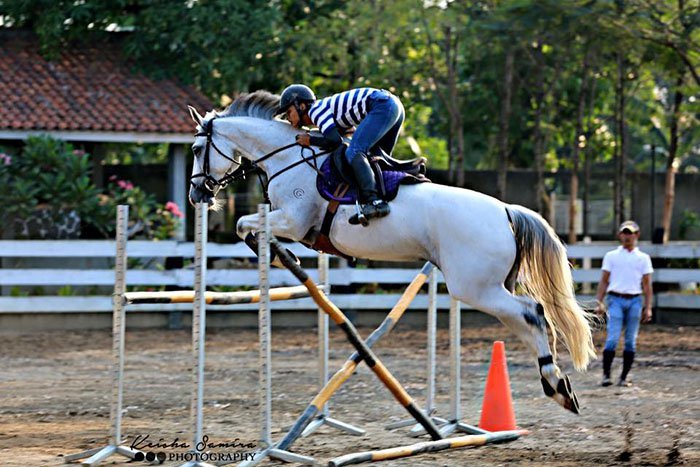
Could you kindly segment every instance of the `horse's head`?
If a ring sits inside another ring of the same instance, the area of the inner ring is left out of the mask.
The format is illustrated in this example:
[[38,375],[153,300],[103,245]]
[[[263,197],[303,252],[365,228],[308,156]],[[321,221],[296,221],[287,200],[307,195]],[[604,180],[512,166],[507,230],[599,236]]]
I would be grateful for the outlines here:
[[235,149],[233,142],[217,131],[216,119],[217,115],[213,112],[209,112],[203,118],[193,107],[188,106],[192,118],[197,125],[195,140],[192,146],[194,157],[189,198],[191,203],[206,202],[211,206],[215,204],[215,198],[218,191],[228,183],[227,176],[241,165],[241,156]]

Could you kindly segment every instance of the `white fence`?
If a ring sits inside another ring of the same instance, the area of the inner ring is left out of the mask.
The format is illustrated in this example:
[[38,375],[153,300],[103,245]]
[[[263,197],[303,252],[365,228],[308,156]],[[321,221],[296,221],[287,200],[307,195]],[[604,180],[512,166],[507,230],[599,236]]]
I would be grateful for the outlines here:
[[[112,241],[0,241],[0,256],[3,266],[0,270],[0,285],[5,291],[5,295],[0,297],[0,313],[111,312],[111,298],[106,291],[103,296],[58,296],[54,295],[20,296],[7,296],[8,290],[15,287],[98,286],[108,288],[113,285],[114,275],[109,258],[113,258],[116,244]],[[169,286],[185,289],[192,289],[194,277],[193,268],[165,270],[161,267],[165,257],[193,258],[194,248],[192,243],[136,241],[129,241],[127,250],[129,258],[153,258],[157,262],[148,269],[130,269],[127,274],[127,286]],[[395,284],[400,287],[410,282],[422,264],[417,262],[414,268],[350,268],[340,261],[340,266],[331,267],[329,280],[332,286],[340,286],[376,284],[385,286]],[[664,245],[641,244],[640,248],[654,258],[683,259],[695,260],[695,267],[656,269],[654,276],[654,283],[685,283],[700,282],[700,270],[697,266],[697,260],[700,256],[700,242]],[[390,309],[399,297],[399,293],[355,294],[340,294],[333,292],[333,299],[342,309]],[[210,286],[245,287],[258,287],[257,268],[248,269],[225,269],[209,268],[206,280]],[[35,267],[43,257],[58,260],[62,258],[101,258],[105,265],[103,269],[82,269],[27,267],[28,260]],[[689,293],[660,293],[655,296],[659,308],[700,309],[700,295]],[[583,260],[583,264],[590,264],[590,260],[600,260],[606,252],[615,247],[614,243],[575,244],[568,249],[570,259]],[[209,258],[253,259],[253,253],[243,244],[211,244],[207,246]],[[275,302],[272,309],[311,310],[317,309],[310,298],[285,302]],[[574,269],[574,278],[577,283],[596,283],[600,276],[600,268]],[[296,279],[285,270],[276,270],[271,273],[272,286],[298,285]],[[158,304],[140,307],[140,310],[163,311],[190,310],[191,304]],[[316,253],[299,245],[291,245],[290,249],[301,258],[316,258]],[[413,309],[426,309],[428,296],[421,293],[411,305]],[[437,306],[442,309],[449,309],[449,296],[440,293]],[[240,309],[257,309],[257,304],[241,305]],[[310,276],[316,278],[315,268],[309,267]]]

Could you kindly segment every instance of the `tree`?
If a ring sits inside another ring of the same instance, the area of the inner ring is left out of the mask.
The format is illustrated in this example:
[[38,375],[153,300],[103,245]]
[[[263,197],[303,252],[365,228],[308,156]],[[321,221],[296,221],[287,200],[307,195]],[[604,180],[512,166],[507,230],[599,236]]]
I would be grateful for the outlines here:
[[134,59],[140,70],[157,77],[174,77],[184,82],[193,84],[214,98],[236,90],[246,89],[251,82],[263,79],[274,63],[267,59],[274,44],[273,38],[280,11],[264,0],[248,0],[244,2],[231,2],[224,0],[212,0],[204,2],[169,2],[90,0],[79,2],[58,2],[50,0],[4,0],[1,6],[7,20],[13,27],[30,29],[38,35],[44,52],[48,57],[56,57],[62,48],[76,42],[91,43],[116,39],[121,42],[127,57]]

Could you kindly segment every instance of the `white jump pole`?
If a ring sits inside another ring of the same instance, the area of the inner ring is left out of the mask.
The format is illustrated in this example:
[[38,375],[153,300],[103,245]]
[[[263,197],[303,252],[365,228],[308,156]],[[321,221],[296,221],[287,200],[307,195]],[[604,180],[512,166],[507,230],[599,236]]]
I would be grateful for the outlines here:
[[[488,432],[477,427],[462,422],[461,407],[461,302],[451,297],[449,315],[449,342],[450,354],[449,358],[450,412],[447,419],[434,416],[430,417],[439,425],[440,434],[444,436],[457,432],[472,434],[483,434]],[[427,390],[426,413],[432,415],[436,409],[434,404],[436,379],[436,369],[435,358],[436,354],[437,298],[437,270],[434,270],[429,287],[429,299],[427,341],[428,364],[427,369]],[[410,431],[411,436],[420,436],[426,432],[421,425],[417,424]],[[388,430],[405,426],[413,425],[413,421],[403,421],[387,426]]]
[[461,302],[453,298],[451,298],[449,323],[450,346],[450,412],[448,423],[440,428],[440,433],[444,436],[457,432],[472,434],[484,434],[488,432],[477,427],[462,422],[461,405]]
[[263,446],[271,446],[271,382],[271,317],[269,293],[270,286],[269,281],[270,258],[269,241],[270,230],[268,216],[270,207],[266,204],[260,204],[258,208],[258,212],[260,227],[258,234],[258,251],[260,300],[259,305],[259,377],[260,396],[259,401],[259,406],[261,410],[261,428],[260,441]]
[[[329,357],[329,317],[320,307],[318,310],[318,353],[319,387],[324,388],[329,379],[328,359]],[[318,417],[310,423],[302,433],[302,437],[306,437],[318,430],[321,426],[326,425],[356,436],[364,435],[366,432],[362,429],[330,417],[328,404],[325,404],[322,409]],[[320,253],[318,259],[318,272],[319,276],[318,283],[325,287],[328,294],[330,294],[329,267],[329,259],[327,254]]]
[[[446,420],[432,416],[436,410],[435,405],[436,383],[436,340],[437,318],[437,295],[438,269],[434,268],[431,273],[428,284],[427,335],[427,340],[426,349],[427,353],[426,386],[426,399],[424,412],[438,425],[446,423]],[[387,425],[386,429],[391,430],[414,425],[410,432],[415,437],[426,432],[420,424],[416,424],[414,419],[407,419]]]
[[260,444],[265,448],[262,452],[257,453],[252,461],[252,465],[259,463],[266,457],[309,465],[314,463],[315,459],[275,448],[272,441],[271,431],[272,417],[272,388],[271,325],[269,272],[270,266],[270,241],[269,204],[258,204],[259,225],[258,236],[258,252],[260,301],[259,314],[259,402],[261,422]]
[[129,206],[120,204],[117,208],[116,241],[115,274],[114,292],[112,296],[113,308],[112,355],[112,395],[110,415],[111,429],[111,444],[103,448],[96,448],[63,457],[65,463],[88,457],[80,464],[90,466],[96,465],[115,453],[132,459],[140,452],[122,444],[121,433],[123,394],[123,380],[125,344],[125,309],[124,296],[126,289],[127,237]]
[[206,320],[206,288],[207,254],[206,249],[208,237],[208,205],[203,203],[197,203],[195,207],[195,251],[194,264],[195,268],[192,325],[193,388],[191,403],[191,416],[193,427],[193,453],[196,459],[186,463],[181,467],[213,467],[213,465],[199,461],[197,456],[203,452],[200,450],[203,432],[203,410]]

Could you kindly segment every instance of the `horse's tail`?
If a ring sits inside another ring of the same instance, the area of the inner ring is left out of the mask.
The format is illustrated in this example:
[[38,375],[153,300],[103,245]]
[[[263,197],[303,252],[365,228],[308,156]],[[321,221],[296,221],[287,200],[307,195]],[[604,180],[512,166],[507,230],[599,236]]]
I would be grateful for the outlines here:
[[543,306],[545,317],[552,331],[553,339],[553,353],[556,358],[557,337],[561,336],[571,355],[575,369],[581,371],[586,369],[591,359],[597,358],[593,343],[590,323],[593,317],[581,308],[575,298],[573,282],[565,248],[550,225],[538,214],[521,206],[509,205],[507,209],[514,231],[520,262],[520,282],[526,293]]

